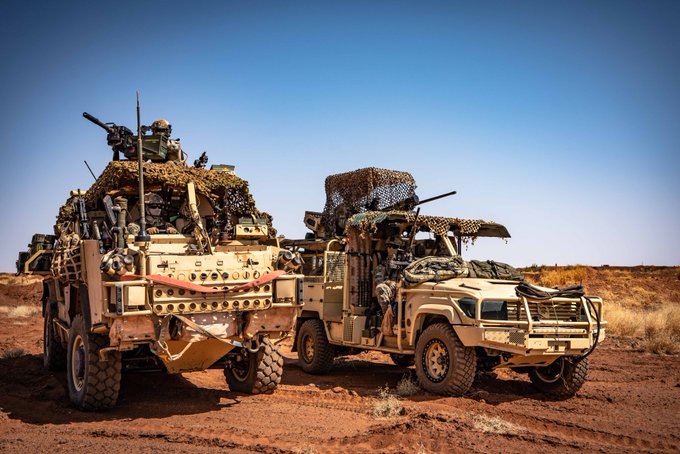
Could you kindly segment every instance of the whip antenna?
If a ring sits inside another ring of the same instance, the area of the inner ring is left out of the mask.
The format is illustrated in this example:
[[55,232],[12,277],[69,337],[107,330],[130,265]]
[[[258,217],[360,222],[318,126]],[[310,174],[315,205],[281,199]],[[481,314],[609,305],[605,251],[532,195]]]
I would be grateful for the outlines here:
[[150,241],[150,237],[147,233],[146,228],[146,222],[145,215],[146,217],[144,198],[143,158],[142,132],[141,128],[140,109],[139,93],[137,90],[137,104],[136,108],[137,112],[137,148],[138,170],[139,193],[140,221],[140,232],[135,238],[135,242],[146,242]]

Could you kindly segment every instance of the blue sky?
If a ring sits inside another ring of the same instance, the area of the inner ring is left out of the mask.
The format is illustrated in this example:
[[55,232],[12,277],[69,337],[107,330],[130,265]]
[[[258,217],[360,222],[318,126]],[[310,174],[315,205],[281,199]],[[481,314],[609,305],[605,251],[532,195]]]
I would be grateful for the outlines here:
[[5,221],[0,224],[0,270],[12,271],[17,252],[25,246],[34,232],[50,232],[58,209],[72,188],[86,188],[93,182],[82,160],[99,173],[111,157],[103,131],[80,117],[83,110],[117,124],[135,125],[135,90],[141,91],[143,124],[160,117],[168,118],[192,160],[205,150],[213,163],[235,163],[238,175],[248,180],[259,207],[271,213],[279,231],[289,237],[304,236],[303,211],[323,209],[325,176],[372,165],[412,172],[422,198],[457,189],[458,195],[423,206],[423,213],[495,220],[507,225],[513,237],[507,242],[483,238],[463,255],[476,258],[492,258],[519,266],[533,264],[680,264],[680,242],[677,237],[680,213],[680,2],[404,2],[400,1],[286,2],[44,2],[7,0],[0,3],[0,77],[2,158],[0,190]]

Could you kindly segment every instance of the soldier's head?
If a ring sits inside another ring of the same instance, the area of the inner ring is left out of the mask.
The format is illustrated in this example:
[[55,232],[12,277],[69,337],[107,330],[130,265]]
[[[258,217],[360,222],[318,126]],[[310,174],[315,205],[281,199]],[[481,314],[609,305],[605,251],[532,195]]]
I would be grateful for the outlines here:
[[144,200],[146,215],[149,218],[161,218],[162,214],[164,202],[161,196],[155,193],[148,193],[144,195]]
[[152,132],[155,134],[165,134],[169,136],[171,134],[172,128],[171,124],[166,120],[161,118],[154,121],[151,126]]

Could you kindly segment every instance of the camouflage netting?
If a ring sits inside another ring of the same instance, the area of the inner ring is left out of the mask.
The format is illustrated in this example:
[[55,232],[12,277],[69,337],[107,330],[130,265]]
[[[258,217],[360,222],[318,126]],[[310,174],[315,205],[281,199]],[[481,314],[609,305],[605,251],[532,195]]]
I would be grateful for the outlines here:
[[[482,226],[492,224],[491,222],[480,220],[474,220],[434,216],[420,215],[418,218],[418,225],[425,225],[431,232],[445,237],[451,226],[456,225],[461,235],[470,237],[474,237],[480,230]],[[363,232],[375,232],[377,224],[385,220],[389,217],[402,218],[409,222],[415,221],[416,215],[414,212],[404,211],[394,211],[384,212],[370,211],[353,216],[346,224]]]
[[327,177],[325,181],[326,201],[321,222],[328,233],[337,232],[337,228],[344,220],[357,213],[394,208],[409,210],[413,208],[417,202],[415,181],[411,173],[370,167]]
[[[248,189],[248,182],[230,173],[187,167],[170,163],[144,163],[144,181],[146,190],[151,190],[156,187],[185,191],[188,182],[193,181],[197,192],[209,198],[214,206],[218,206],[235,216],[247,216],[251,214],[265,218],[270,228],[272,219],[268,213],[257,211],[254,200]],[[137,190],[138,181],[137,177],[138,165],[136,161],[111,161],[96,181],[86,193],[85,198],[88,207],[95,207],[101,204],[103,197],[119,191],[134,194]],[[68,203],[60,208],[59,220],[71,219],[75,214],[73,207]]]

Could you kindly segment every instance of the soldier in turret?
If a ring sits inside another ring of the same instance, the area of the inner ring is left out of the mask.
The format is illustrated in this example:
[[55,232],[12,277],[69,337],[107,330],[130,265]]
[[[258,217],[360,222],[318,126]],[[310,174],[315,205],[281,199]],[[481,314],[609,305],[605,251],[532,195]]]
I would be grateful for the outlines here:
[[[167,214],[164,209],[164,201],[162,197],[155,193],[147,193],[144,198],[145,210],[146,214],[145,218],[147,229],[147,233],[152,234],[158,234],[162,230],[169,234],[177,234],[178,230],[168,220]],[[139,225],[141,216],[128,226],[128,232],[134,234],[138,233],[140,229]]]
[[168,138],[167,145],[167,157],[169,161],[180,163],[184,163],[185,161],[179,139],[170,139],[172,128],[171,124],[166,120],[161,118],[154,121],[151,126],[151,130],[154,135],[164,135]]

